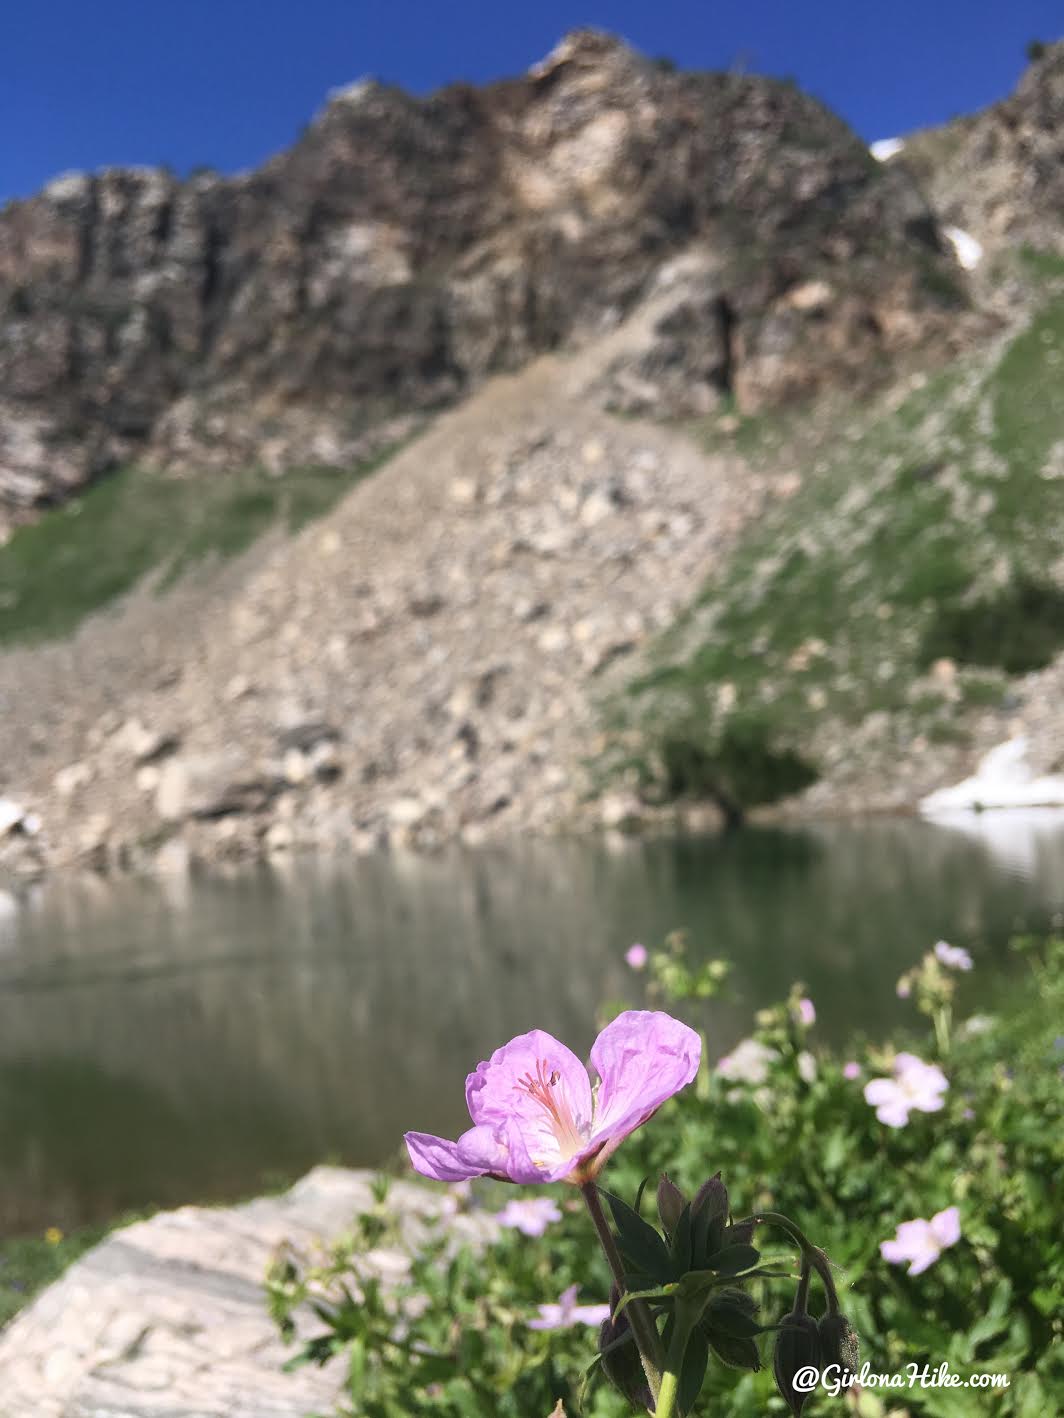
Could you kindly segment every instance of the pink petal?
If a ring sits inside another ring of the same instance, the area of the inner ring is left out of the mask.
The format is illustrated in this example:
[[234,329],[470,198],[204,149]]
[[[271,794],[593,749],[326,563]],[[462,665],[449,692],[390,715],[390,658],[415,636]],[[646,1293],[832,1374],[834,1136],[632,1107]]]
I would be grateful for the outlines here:
[[482,1062],[466,1079],[466,1100],[474,1123],[496,1125],[518,1119],[531,1124],[534,1130],[543,1127],[548,1119],[544,1107],[531,1096],[524,1085],[527,1078],[537,1080],[542,1071],[548,1078],[558,1075],[553,1091],[572,1114],[574,1121],[586,1136],[590,1128],[592,1101],[590,1082],[585,1066],[570,1049],[545,1031],[533,1030],[510,1041],[496,1050],[488,1061]]
[[555,1160],[557,1156],[556,1141],[552,1137],[543,1145],[554,1144],[548,1160],[538,1157],[535,1161],[529,1150],[529,1130],[521,1119],[513,1119],[506,1124],[503,1130],[506,1139],[507,1157],[504,1173],[509,1180],[519,1184],[533,1184],[558,1180],[567,1175],[573,1165],[563,1159]]
[[609,1304],[602,1304],[598,1305],[585,1305],[575,1306],[571,1312],[574,1321],[589,1325],[598,1325],[611,1317],[611,1310]]
[[661,1011],[626,1011],[613,1020],[599,1035],[591,1051],[591,1061],[601,1080],[595,1107],[593,1143],[617,1142],[635,1129],[667,1100],[695,1079],[701,1055],[701,1039],[694,1030]]
[[556,1304],[544,1304],[539,1306],[540,1314],[539,1318],[527,1322],[529,1328],[537,1330],[549,1330],[563,1327],[568,1323],[563,1317],[562,1307]]
[[930,1236],[930,1229],[929,1222],[922,1218],[918,1218],[898,1224],[896,1236],[908,1256],[913,1257],[922,1252],[928,1244]]
[[878,1109],[876,1113],[877,1119],[886,1126],[897,1129],[908,1125],[909,1115],[909,1108],[905,1103],[899,1102],[893,1104],[885,1105]]
[[868,1104],[875,1107],[896,1101],[901,1094],[897,1084],[893,1080],[885,1079],[876,1079],[867,1083],[864,1088],[863,1095]]
[[895,1264],[904,1263],[909,1257],[906,1251],[899,1241],[895,1238],[880,1243],[880,1252],[883,1258],[889,1262]]
[[913,1258],[907,1273],[914,1276],[923,1273],[938,1257],[940,1253],[938,1246],[933,1246],[924,1250],[917,1256]]
[[485,1175],[490,1172],[505,1174],[508,1163],[507,1151],[496,1130],[488,1127],[477,1127],[468,1131],[456,1142],[423,1133],[409,1132],[404,1136],[411,1163],[416,1171],[435,1180],[453,1182]]
[[960,1239],[961,1233],[959,1218],[959,1207],[951,1206],[933,1216],[929,1224],[932,1232],[940,1247],[945,1248],[954,1244]]
[[944,1100],[942,1096],[936,1093],[909,1100],[909,1106],[913,1109],[927,1113],[941,1110],[944,1106]]

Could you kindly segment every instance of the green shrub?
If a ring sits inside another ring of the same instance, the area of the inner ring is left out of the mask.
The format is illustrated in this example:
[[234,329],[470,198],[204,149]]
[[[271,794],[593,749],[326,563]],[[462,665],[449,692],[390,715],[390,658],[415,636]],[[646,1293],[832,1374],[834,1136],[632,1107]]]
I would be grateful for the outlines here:
[[1064,643],[1064,590],[1051,583],[1020,575],[1002,590],[966,604],[940,606],[924,636],[921,659],[924,666],[943,656],[965,664],[1002,668],[1007,674],[1021,674],[1046,666]]
[[[917,1387],[891,1391],[889,1406],[866,1387],[861,1418],[904,1413],[919,1418],[1024,1418],[1052,1411],[1064,1383],[1060,1340],[1064,1300],[1064,1239],[1057,1188],[1064,1164],[1060,1021],[1064,1014],[1064,940],[1016,942],[1030,962],[1033,980],[1015,986],[995,1019],[954,1020],[954,974],[933,954],[899,983],[934,1024],[933,1032],[913,1040],[858,1042],[840,1054],[820,1046],[797,986],[783,1005],[758,1015],[753,1061],[700,1079],[622,1146],[609,1166],[608,1188],[634,1199],[642,1180],[666,1169],[686,1192],[721,1168],[738,1214],[780,1211],[798,1217],[834,1261],[844,1310],[855,1325],[873,1374],[906,1374],[906,1366],[948,1364],[955,1374],[1005,1373],[1010,1385],[995,1391]],[[431,1229],[399,1287],[389,1289],[369,1276],[366,1253],[383,1242],[401,1243],[402,1227],[380,1191],[377,1207],[358,1220],[350,1241],[314,1271],[289,1258],[275,1268],[270,1286],[273,1311],[288,1338],[294,1338],[294,1310],[311,1298],[321,1325],[295,1362],[344,1356],[352,1412],[383,1418],[415,1412],[452,1418],[546,1418],[560,1399],[566,1413],[615,1418],[631,1410],[603,1383],[582,1394],[580,1376],[595,1354],[595,1331],[582,1325],[537,1333],[527,1322],[571,1284],[579,1284],[582,1303],[606,1300],[607,1273],[579,1203],[559,1184],[550,1191],[563,1217],[535,1241],[508,1230],[479,1254],[448,1239],[446,1223]],[[867,1080],[889,1074],[896,1049],[906,1046],[941,1068],[949,1082],[940,1111],[911,1112],[904,1127],[886,1126],[863,1096]],[[696,1411],[728,1418],[760,1418],[786,1411],[767,1370],[741,1373],[716,1363]],[[901,1223],[954,1208],[959,1210],[960,1237],[917,1276],[885,1260],[880,1249]],[[650,960],[651,1004],[693,995],[701,974],[678,972],[675,941]],[[514,1189],[478,1182],[470,1199],[447,1198],[451,1208],[495,1209]],[[781,1239],[761,1225],[754,1240],[763,1250]],[[753,1281],[778,1303],[779,1281]]]
[[694,798],[714,800],[732,817],[740,818],[747,809],[777,801],[812,784],[818,776],[814,767],[791,748],[776,744],[770,723],[754,714],[731,715],[714,741],[696,728],[674,727],[663,730],[658,747],[663,769],[663,790],[668,799]]

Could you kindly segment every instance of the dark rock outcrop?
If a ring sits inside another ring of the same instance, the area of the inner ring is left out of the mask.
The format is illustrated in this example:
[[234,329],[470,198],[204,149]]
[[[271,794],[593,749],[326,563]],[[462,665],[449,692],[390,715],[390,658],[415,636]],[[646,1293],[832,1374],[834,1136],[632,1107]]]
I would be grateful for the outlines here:
[[621,352],[604,393],[614,404],[685,413],[711,406],[725,392],[749,408],[860,380],[897,349],[935,337],[945,323],[941,288],[957,275],[923,199],[905,171],[881,168],[843,123],[791,85],[752,76],[672,73],[599,33],[579,32],[524,77],[480,89],[458,84],[422,100],[368,80],[336,94],[292,148],[249,175],[176,178],[161,170],[112,169],[57,178],[35,198],[10,203],[0,214],[0,514],[57,500],[107,466],[135,456],[205,468],[260,461],[343,464],[394,437],[422,412],[451,401],[493,371],[514,369],[535,355],[645,317]]

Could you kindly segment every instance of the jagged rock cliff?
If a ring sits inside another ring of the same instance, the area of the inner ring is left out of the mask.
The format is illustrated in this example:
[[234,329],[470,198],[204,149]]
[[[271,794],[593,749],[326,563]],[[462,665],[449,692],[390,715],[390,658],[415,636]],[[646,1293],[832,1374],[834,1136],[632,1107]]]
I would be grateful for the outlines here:
[[205,173],[182,182],[164,171],[115,169],[60,177],[31,200],[11,202],[0,214],[0,516],[59,499],[107,466],[139,456],[194,467],[297,463],[348,464],[492,374],[636,319],[633,338],[599,382],[598,397],[617,407],[674,413],[707,410],[725,393],[748,409],[872,377],[898,349],[941,338],[964,287],[925,201],[905,168],[882,168],[841,121],[791,85],[746,75],[672,73],[600,33],[578,32],[525,77],[479,89],[457,84],[423,100],[368,80],[334,95],[296,144],[255,172],[230,179]]
[[1014,94],[982,111],[906,139],[896,163],[915,174],[940,219],[972,233],[987,250],[996,251],[1025,244],[1037,249],[1064,252],[1064,45],[1064,41],[1046,46],[1025,72]]

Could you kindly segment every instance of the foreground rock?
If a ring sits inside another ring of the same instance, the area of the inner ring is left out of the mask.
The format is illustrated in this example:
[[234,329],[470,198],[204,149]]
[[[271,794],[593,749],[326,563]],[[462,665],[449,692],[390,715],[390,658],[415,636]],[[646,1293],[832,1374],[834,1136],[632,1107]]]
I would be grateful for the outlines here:
[[[326,1370],[305,1367],[286,1375],[282,1367],[290,1355],[266,1313],[263,1280],[273,1254],[288,1242],[304,1253],[345,1232],[358,1211],[371,1208],[370,1174],[319,1167],[282,1197],[262,1199],[228,1210],[186,1207],[116,1232],[75,1265],[0,1334],[0,1415],[4,1418],[295,1418],[333,1410],[342,1387],[342,1364]],[[389,1200],[416,1225],[416,1218],[439,1205],[439,1197],[413,1184],[395,1184]],[[377,1255],[381,1274],[402,1261],[397,1252]],[[453,1226],[478,1234],[474,1220],[456,1217]]]

